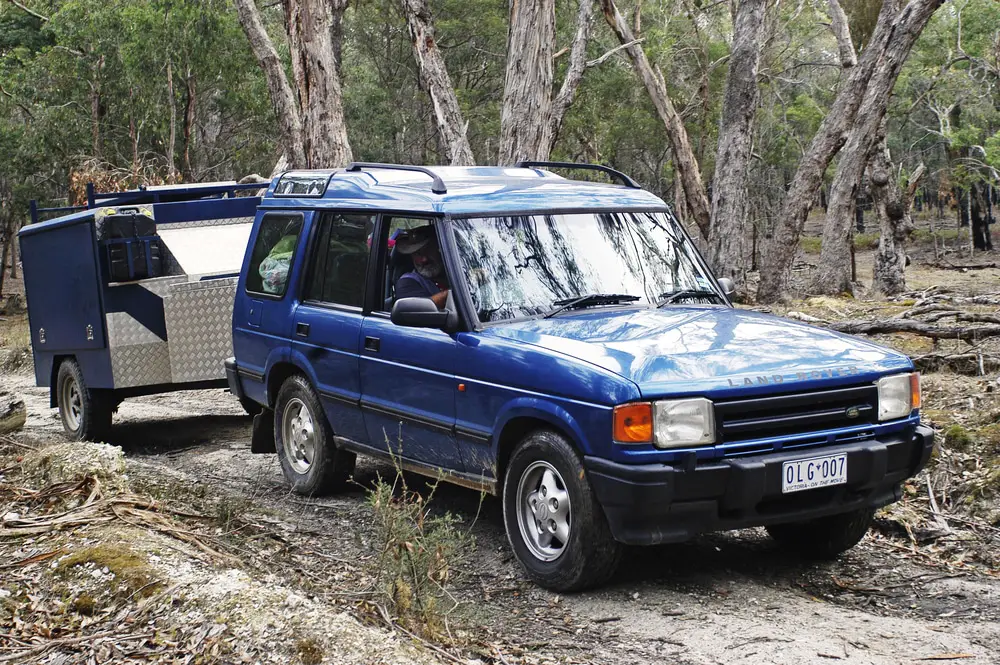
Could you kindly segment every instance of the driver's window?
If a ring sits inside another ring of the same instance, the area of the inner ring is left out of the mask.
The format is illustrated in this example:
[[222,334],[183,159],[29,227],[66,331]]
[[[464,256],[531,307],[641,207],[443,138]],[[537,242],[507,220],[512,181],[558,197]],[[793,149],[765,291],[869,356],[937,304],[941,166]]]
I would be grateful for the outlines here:
[[448,287],[444,266],[439,247],[435,228],[428,219],[403,217],[393,217],[388,219],[389,234],[387,259],[385,263],[383,311],[390,311],[395,300],[404,297],[430,297]]

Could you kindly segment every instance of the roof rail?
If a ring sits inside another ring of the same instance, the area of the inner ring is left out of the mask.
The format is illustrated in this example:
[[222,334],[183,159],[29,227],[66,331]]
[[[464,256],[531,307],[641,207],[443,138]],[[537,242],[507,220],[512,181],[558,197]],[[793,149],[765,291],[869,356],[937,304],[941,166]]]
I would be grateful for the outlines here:
[[598,164],[565,162],[545,161],[519,161],[514,166],[518,168],[553,167],[592,170],[598,171],[606,173],[619,180],[627,187],[631,188],[642,189],[639,185],[627,175],[617,170]]
[[266,188],[268,183],[225,184],[206,186],[199,186],[195,183],[149,189],[140,185],[138,189],[119,192],[97,193],[92,182],[86,184],[87,203],[83,205],[42,208],[38,207],[37,200],[31,199],[30,204],[31,224],[38,223],[40,213],[56,213],[80,211],[99,207],[129,204],[173,202],[195,200],[207,198],[233,197],[236,191]]
[[376,168],[397,170],[419,172],[428,175],[433,179],[432,186],[432,192],[438,194],[445,194],[448,190],[440,176],[435,173],[430,169],[426,167],[411,165],[402,165],[383,163],[353,162],[345,170],[352,172],[359,172],[365,169],[376,169]]

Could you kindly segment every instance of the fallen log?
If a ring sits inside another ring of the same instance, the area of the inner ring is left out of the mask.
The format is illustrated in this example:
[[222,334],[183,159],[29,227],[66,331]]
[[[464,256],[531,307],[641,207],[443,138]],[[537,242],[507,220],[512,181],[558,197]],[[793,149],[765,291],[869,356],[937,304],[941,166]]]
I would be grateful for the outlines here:
[[12,394],[5,392],[0,392],[0,435],[4,435],[17,431],[25,424],[26,418],[26,410],[24,402],[18,397]]
[[872,334],[911,333],[935,339],[958,339],[968,341],[973,341],[988,337],[1000,336],[1000,325],[986,325],[973,327],[965,326],[939,326],[909,319],[887,319],[883,320],[853,320],[833,322],[826,326],[836,331],[852,334]]
[[934,371],[944,369],[949,369],[955,373],[973,376],[978,376],[1000,369],[1000,358],[992,356],[973,353],[949,354],[930,353],[912,358],[915,366],[919,371]]

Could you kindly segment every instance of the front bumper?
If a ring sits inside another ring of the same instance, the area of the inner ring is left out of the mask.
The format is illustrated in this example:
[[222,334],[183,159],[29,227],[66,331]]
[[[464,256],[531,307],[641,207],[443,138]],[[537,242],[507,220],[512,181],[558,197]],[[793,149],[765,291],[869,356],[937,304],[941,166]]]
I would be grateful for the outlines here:
[[[687,468],[662,464],[626,465],[588,456],[583,459],[590,482],[604,510],[615,538],[624,544],[649,545],[684,541],[699,533],[806,520],[868,507],[877,508],[899,500],[903,481],[919,472],[929,460],[933,446],[933,429],[918,424],[914,429],[879,439],[814,449],[771,453],[706,463]],[[846,484],[786,494],[781,493],[782,462],[841,453],[848,454]]]

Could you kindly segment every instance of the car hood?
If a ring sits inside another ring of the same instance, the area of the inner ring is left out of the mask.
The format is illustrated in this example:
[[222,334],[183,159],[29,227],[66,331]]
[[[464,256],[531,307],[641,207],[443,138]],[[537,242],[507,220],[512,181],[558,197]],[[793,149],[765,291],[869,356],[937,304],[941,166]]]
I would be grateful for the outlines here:
[[636,383],[644,397],[737,390],[741,394],[773,392],[775,385],[822,381],[828,386],[856,383],[893,371],[906,371],[913,365],[905,355],[858,338],[766,314],[720,306],[672,306],[663,308],[602,308],[566,314],[547,319],[527,319],[488,327],[483,334],[540,346],[604,368]]

